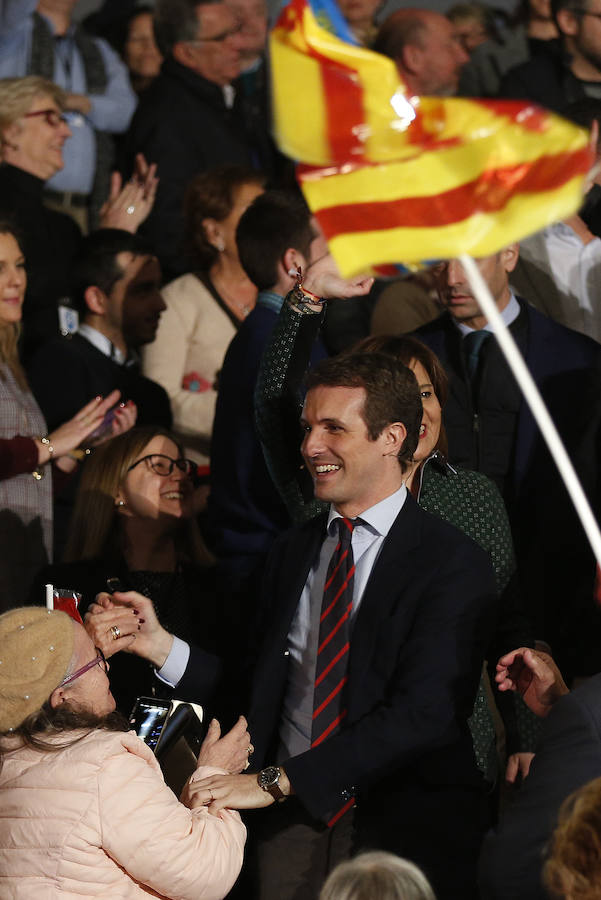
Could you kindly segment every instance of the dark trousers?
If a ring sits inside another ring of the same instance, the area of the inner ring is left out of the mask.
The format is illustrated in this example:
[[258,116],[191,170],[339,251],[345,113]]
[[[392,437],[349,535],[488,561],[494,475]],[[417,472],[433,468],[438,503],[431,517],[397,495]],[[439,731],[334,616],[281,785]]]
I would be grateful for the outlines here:
[[477,900],[477,865],[483,838],[490,824],[490,809],[486,791],[477,787],[413,784],[406,784],[401,791],[374,798],[357,809],[355,822],[357,847],[361,850],[375,849],[388,851],[412,861],[422,869],[432,884],[437,900]]
[[327,875],[340,862],[351,857],[353,837],[353,811],[349,811],[332,829],[310,818],[299,802],[293,797],[283,803],[260,810],[245,818],[248,829],[247,862],[244,877],[246,900],[316,900]]

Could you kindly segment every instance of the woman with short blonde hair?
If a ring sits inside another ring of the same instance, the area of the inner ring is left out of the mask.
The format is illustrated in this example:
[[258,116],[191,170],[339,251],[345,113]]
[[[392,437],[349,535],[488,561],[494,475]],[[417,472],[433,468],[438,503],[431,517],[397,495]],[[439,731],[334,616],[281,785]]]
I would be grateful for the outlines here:
[[420,869],[410,861],[386,852],[374,851],[362,854],[337,866],[328,877],[321,891],[319,900],[437,900],[427,879]]
[[21,78],[10,78],[0,79],[0,133],[26,115],[29,111],[34,100],[40,97],[50,97],[61,111],[66,108],[67,95],[63,89],[50,80],[34,75]]

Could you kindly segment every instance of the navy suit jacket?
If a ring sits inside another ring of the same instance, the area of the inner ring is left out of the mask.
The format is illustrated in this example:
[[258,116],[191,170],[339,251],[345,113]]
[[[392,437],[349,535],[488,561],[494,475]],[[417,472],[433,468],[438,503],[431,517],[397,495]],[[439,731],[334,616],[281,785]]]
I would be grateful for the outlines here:
[[481,884],[484,900],[542,900],[547,897],[541,883],[541,873],[547,844],[555,827],[560,806],[569,794],[590,781],[601,776],[601,675],[596,675],[558,702],[545,721],[535,756],[528,776],[515,800],[508,809],[498,829],[486,839],[481,860]]
[[[492,567],[487,554],[455,528],[424,512],[409,495],[386,539],[369,579],[353,625],[348,673],[347,718],[341,731],[316,747],[283,763],[301,803],[315,819],[325,818],[353,795],[361,798],[357,813],[369,816],[370,802],[385,785],[391,818],[402,819],[401,803],[392,801],[391,792],[402,792],[404,784],[468,786],[472,789],[481,785],[466,721],[472,709],[485,649],[498,610]],[[253,765],[273,764],[278,741],[278,730],[288,672],[287,636],[308,574],[325,536],[326,517],[321,516],[283,536],[275,545],[268,560],[259,625],[260,638],[249,717],[254,747]]]
[[[523,588],[537,637],[548,639],[565,674],[591,674],[601,669],[601,615],[592,598],[595,563],[572,504],[526,401],[522,399],[518,417],[512,457],[504,491]],[[601,511],[598,459],[601,446],[601,346],[594,341],[555,322],[520,300],[526,312],[528,330],[525,360],[545,402],[595,512]],[[461,350],[462,336],[447,312],[414,333],[438,355],[449,376],[449,397],[442,416],[448,433],[450,462],[476,467],[472,461],[461,457],[470,444],[472,429],[471,398]]]

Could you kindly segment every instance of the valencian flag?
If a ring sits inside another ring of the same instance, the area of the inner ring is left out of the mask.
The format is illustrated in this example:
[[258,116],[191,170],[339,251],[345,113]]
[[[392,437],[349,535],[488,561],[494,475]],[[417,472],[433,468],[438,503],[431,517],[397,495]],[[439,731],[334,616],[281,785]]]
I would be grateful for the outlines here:
[[332,0],[320,0],[314,9],[304,0],[292,0],[281,13],[270,37],[274,123],[277,142],[284,153],[300,162],[296,173],[310,208],[317,217],[343,275],[350,276],[384,264],[415,263],[467,253],[477,257],[493,254],[504,246],[575,212],[581,204],[585,177],[593,162],[587,131],[527,102],[451,98],[409,97],[392,60],[351,43]]

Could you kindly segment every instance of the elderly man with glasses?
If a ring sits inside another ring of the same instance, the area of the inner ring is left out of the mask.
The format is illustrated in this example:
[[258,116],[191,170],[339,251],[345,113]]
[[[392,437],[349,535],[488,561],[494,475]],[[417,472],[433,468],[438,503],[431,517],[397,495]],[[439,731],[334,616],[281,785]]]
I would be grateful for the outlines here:
[[247,42],[239,20],[229,5],[217,0],[158,0],[155,9],[154,27],[158,45],[165,59],[160,74],[141,100],[128,133],[125,174],[129,174],[137,152],[142,152],[158,164],[161,177],[154,209],[144,226],[143,233],[149,238],[167,277],[186,271],[182,252],[183,236],[183,200],[186,186],[193,176],[214,166],[230,163],[251,166],[269,173],[272,168],[272,144],[261,119],[254,114],[254,104],[250,105],[233,84],[241,72],[241,53]]

